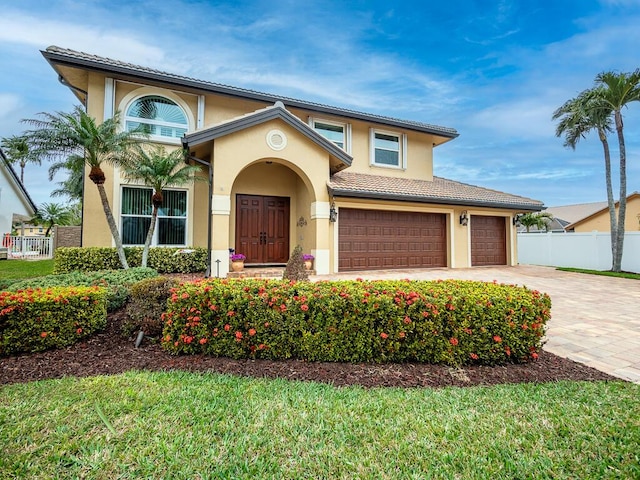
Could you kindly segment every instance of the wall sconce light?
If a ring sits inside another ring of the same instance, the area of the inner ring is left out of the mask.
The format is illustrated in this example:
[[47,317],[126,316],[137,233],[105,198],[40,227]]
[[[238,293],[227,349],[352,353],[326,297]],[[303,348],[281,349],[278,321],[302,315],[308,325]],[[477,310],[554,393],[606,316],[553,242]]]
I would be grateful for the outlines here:
[[460,225],[465,226],[467,226],[469,220],[467,211],[465,210],[466,211],[462,211],[460,217],[459,216],[459,221]]
[[522,214],[516,214],[513,218],[513,224],[514,226],[518,226],[521,218],[522,216]]
[[338,213],[335,207],[335,205],[336,204],[332,203],[330,208],[329,215],[329,221],[333,223],[334,223],[337,221]]
[[306,220],[302,215],[298,220],[296,224],[299,227],[303,227],[307,225],[307,221]]

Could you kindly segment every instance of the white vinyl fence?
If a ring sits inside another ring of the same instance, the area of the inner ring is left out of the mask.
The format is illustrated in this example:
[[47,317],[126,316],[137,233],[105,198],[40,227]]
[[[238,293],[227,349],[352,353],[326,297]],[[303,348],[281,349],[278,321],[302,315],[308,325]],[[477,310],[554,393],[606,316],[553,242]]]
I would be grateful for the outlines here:
[[[592,232],[590,233],[521,233],[517,234],[518,246],[518,263],[524,264],[579,268],[597,270],[610,270],[612,265],[611,242],[610,232]],[[623,251],[622,270],[632,272],[640,273],[640,232],[627,232],[625,236]]]
[[8,249],[8,259],[31,259],[36,260],[53,258],[53,237],[35,236],[7,236],[2,238],[2,245]]

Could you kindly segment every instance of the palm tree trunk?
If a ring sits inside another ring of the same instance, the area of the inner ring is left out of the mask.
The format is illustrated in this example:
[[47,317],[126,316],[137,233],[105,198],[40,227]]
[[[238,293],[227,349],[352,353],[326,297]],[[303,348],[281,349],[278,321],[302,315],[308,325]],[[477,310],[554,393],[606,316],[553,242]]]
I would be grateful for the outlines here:
[[605,173],[607,196],[607,201],[609,210],[611,239],[612,263],[612,270],[615,270],[615,261],[618,247],[617,240],[617,224],[615,206],[615,202],[613,194],[611,171],[611,166],[610,151],[606,134],[601,128],[598,132],[603,146],[605,163]]
[[615,112],[615,121],[619,144],[620,166],[620,192],[616,243],[617,247],[616,255],[614,260],[613,271],[620,272],[622,268],[621,265],[622,261],[624,237],[625,233],[626,201],[626,151],[623,130],[623,124],[621,112],[617,109]]
[[156,224],[158,213],[158,207],[154,205],[153,207],[151,220],[150,224],[145,241],[142,256],[142,261],[141,266],[146,267],[147,265],[148,257],[150,246],[153,236]]
[[119,259],[122,266],[125,270],[129,268],[127,260],[124,251],[123,245],[108,200],[103,183],[96,183],[105,215],[113,238],[115,242]]

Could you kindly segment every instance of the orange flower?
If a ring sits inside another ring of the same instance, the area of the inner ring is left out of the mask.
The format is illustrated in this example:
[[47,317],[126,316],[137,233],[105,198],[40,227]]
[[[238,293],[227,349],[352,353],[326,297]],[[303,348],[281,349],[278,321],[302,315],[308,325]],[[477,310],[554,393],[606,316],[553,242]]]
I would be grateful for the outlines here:
[[76,332],[77,334],[81,334],[83,330],[81,329],[83,328],[78,328]]
[[205,338],[203,338],[199,340],[199,343],[202,345],[206,343],[207,343],[207,339]]
[[256,330],[252,328],[248,330],[248,332],[250,336],[254,336],[256,334]]
[[231,327],[229,324],[225,324],[224,326],[224,330],[227,331],[229,331]]
[[494,337],[493,335],[493,339],[496,343],[500,343],[502,340],[500,336],[495,335]]
[[43,338],[46,338],[48,334],[47,332],[43,332],[39,335]]
[[473,353],[471,353],[470,356],[473,360],[476,360],[480,357],[477,354]]
[[399,332],[398,336],[400,337],[398,338],[405,338],[406,335],[405,332]]
[[307,304],[303,304],[302,306],[301,304],[301,310],[306,311],[308,311],[309,308]]
[[388,334],[384,333],[386,332],[381,332],[383,333],[380,333],[380,337],[383,339],[387,339],[388,338]]
[[534,352],[534,353],[531,354],[531,357],[535,360],[537,360],[539,356],[538,355],[538,354]]
[[449,343],[454,346],[458,345],[458,343],[459,343],[457,338],[453,337],[451,339],[450,337]]
[[242,339],[243,337],[243,336],[242,332],[238,331],[235,334],[236,339]]
[[405,316],[403,322],[408,325],[409,324],[411,323],[411,320],[409,316]]

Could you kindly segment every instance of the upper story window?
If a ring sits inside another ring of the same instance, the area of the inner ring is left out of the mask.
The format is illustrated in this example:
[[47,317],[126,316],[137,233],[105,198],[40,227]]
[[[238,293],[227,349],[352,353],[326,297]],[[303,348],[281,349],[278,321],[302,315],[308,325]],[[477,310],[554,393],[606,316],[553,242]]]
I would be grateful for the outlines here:
[[129,131],[141,128],[144,132],[157,139],[179,139],[188,129],[188,121],[183,109],[174,102],[164,97],[155,95],[140,97],[130,104],[126,111],[125,120],[126,129]]
[[351,152],[351,133],[350,124],[340,123],[321,119],[309,118],[309,125],[321,135],[338,146],[339,147],[349,153]]
[[406,135],[372,129],[370,129],[370,165],[377,166],[406,169],[407,138]]

